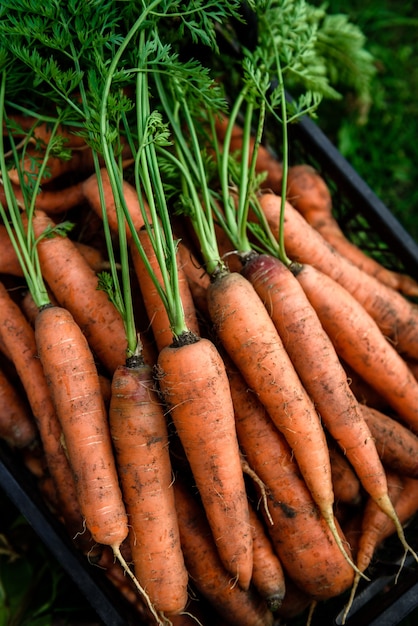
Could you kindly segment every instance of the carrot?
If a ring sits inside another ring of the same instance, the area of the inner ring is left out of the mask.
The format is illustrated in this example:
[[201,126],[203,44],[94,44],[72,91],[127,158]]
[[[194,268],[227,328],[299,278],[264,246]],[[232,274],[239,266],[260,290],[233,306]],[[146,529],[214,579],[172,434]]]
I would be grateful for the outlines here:
[[373,436],[378,453],[384,465],[392,470],[414,478],[418,478],[418,437],[402,424],[393,418],[371,407],[361,406],[362,412]]
[[418,431],[418,384],[404,361],[382,334],[374,321],[357,300],[338,283],[328,276],[308,265],[303,265],[294,273],[315,310],[324,328],[334,344],[337,353],[375,389],[413,430]]
[[228,381],[223,361],[212,342],[204,338],[197,338],[189,333],[161,350],[157,360],[159,386],[170,417],[173,421],[191,468],[222,561],[225,567],[244,589],[248,588],[252,576],[253,555],[252,540],[247,500],[235,428],[233,408]]
[[[403,479],[403,489],[396,503],[396,511],[399,518],[403,524],[407,524],[418,511],[418,480],[409,476],[405,476]],[[382,540],[394,532],[393,524],[391,524]]]
[[347,239],[332,213],[332,196],[326,183],[317,170],[306,163],[289,167],[287,182],[287,198],[290,202],[303,216],[309,224],[319,232],[329,244],[343,256],[348,259],[359,268],[373,276],[388,286],[409,296],[418,296],[418,283],[407,275],[392,271],[386,268],[373,258],[367,255],[356,245]]
[[[370,564],[377,548],[388,528],[392,526],[391,520],[387,516],[376,503],[373,499],[369,499],[365,506],[363,514],[361,530],[357,546],[356,562],[359,570],[364,572]],[[403,487],[402,480],[398,474],[390,473],[388,477],[389,494],[392,502],[395,504],[399,498]],[[360,580],[360,576],[356,573],[350,596],[344,611],[342,619],[342,624],[344,624],[353,602]]]
[[200,315],[207,315],[207,298],[206,294],[210,281],[209,275],[188,246],[180,239],[178,246],[179,266],[186,276],[195,306]]
[[[133,264],[139,284],[158,350],[170,344],[173,338],[173,333],[166,308],[157,290],[153,277],[146,267],[142,257],[136,245],[131,241],[130,251]],[[179,264],[175,267],[178,274],[178,282],[185,321],[189,330],[197,335],[199,334],[199,325],[197,320],[196,311],[188,281]],[[163,279],[158,260],[148,233],[144,228],[138,232],[138,237],[154,276],[163,287]]]
[[354,506],[358,506],[362,499],[361,484],[353,468],[337,446],[332,441],[328,443],[331,465],[332,480],[336,504],[342,503]]
[[26,400],[22,395],[3,370],[3,368],[0,368],[0,438],[4,440],[13,448],[24,448],[29,447],[36,442],[38,435],[34,421]]
[[286,578],[286,593],[282,603],[276,613],[277,618],[281,619],[285,623],[288,621],[298,617],[311,605],[312,599],[298,587],[290,578]]
[[[359,405],[349,387],[345,371],[342,367],[327,330],[323,317],[317,314],[316,299],[313,306],[310,294],[305,292],[304,272],[309,273],[310,267],[291,264],[288,268],[276,258],[268,255],[257,255],[247,262],[243,270],[244,275],[248,277],[267,308],[281,338],[293,365],[322,418],[323,424],[347,457],[365,490],[392,510],[387,498],[384,471],[370,432]],[[316,298],[321,304],[324,290],[318,280]],[[358,327],[352,322],[353,335],[357,337]],[[401,360],[398,354],[387,344],[397,359]],[[385,341],[376,327],[379,336],[385,345]],[[333,317],[333,322],[337,324],[336,313]],[[335,298],[335,294],[330,292],[329,297]]]
[[228,370],[235,410],[237,434],[241,448],[250,466],[265,485],[268,501],[268,511],[261,505],[261,510],[265,519],[265,526],[285,572],[306,594],[313,598],[324,599],[338,595],[351,585],[353,578],[353,569],[344,556],[323,517],[319,512],[301,475],[293,454],[284,437],[274,425],[255,392],[246,384],[237,368]]
[[53,404],[48,386],[38,354],[34,331],[17,304],[13,301],[2,283],[0,283],[0,334],[24,388],[34,418],[38,428],[48,468],[56,486],[61,512],[67,524],[68,530],[72,536],[78,535],[80,540],[89,547],[89,533],[84,532],[83,519],[79,509],[74,479],[69,466],[67,458],[61,443],[62,430]]
[[182,612],[187,602],[187,587],[188,577],[181,550],[173,487],[173,478],[168,448],[168,433],[163,409],[156,392],[151,369],[140,357],[131,357],[125,366],[119,366],[113,375],[109,419],[112,439],[116,453],[117,465],[121,481],[123,496],[129,519],[130,546],[135,575],[156,611],[170,615]]
[[[122,565],[115,559],[113,551],[107,546],[102,546],[102,551],[99,557],[94,559],[91,563],[103,570],[106,577],[114,587],[128,603],[134,609],[135,613],[129,616],[131,622],[139,619],[141,624],[148,626],[155,626],[155,619],[142,597],[138,593],[132,580],[128,577]],[[129,558],[124,556],[125,560],[129,560]]]
[[78,499],[84,519],[95,541],[102,544],[111,546],[117,556],[121,544],[128,534],[127,518],[119,486],[114,460],[108,424],[97,371],[90,348],[80,329],[69,312],[61,307],[50,305],[41,309],[35,323],[35,335],[39,356],[63,432],[66,450],[75,479]]
[[[103,168],[100,172],[101,182],[103,186],[103,202],[100,195],[97,175],[95,173],[82,182],[82,188],[83,196],[88,203],[90,207],[99,217],[103,218],[103,206],[106,210],[106,215],[110,229],[113,233],[117,233],[119,228],[118,224],[116,203],[107,170]],[[122,185],[123,195],[135,230],[138,231],[144,226],[144,219],[142,213],[137,191],[128,181],[123,180]],[[126,234],[129,242],[132,236],[130,228],[126,224]]]
[[254,556],[253,561],[252,583],[258,591],[261,596],[266,599],[267,605],[272,612],[276,611],[280,606],[285,594],[285,579],[283,569],[279,559],[274,552],[273,547],[261,520],[252,506],[249,506],[250,516],[250,522],[252,527]]
[[[81,181],[72,185],[57,189],[42,188],[38,193],[35,199],[35,207],[46,212],[50,216],[61,214],[83,204],[85,200],[82,186],[83,182]],[[21,187],[17,184],[12,185],[14,195],[20,206],[24,207],[24,199]],[[3,187],[0,187],[0,200],[4,205],[6,202]]]
[[[50,123],[42,122],[33,116],[18,113],[8,112],[8,119],[12,124],[12,133],[14,137],[20,137],[27,138],[30,134],[29,142],[33,144],[37,142],[46,145],[50,140],[52,136]],[[76,149],[83,149],[87,147],[85,139],[78,134],[76,128],[61,124],[57,131],[58,135],[66,140],[65,144],[67,148]],[[3,124],[3,132],[5,129],[5,124]],[[34,131],[30,133],[27,131]]]
[[[122,318],[115,306],[109,299],[106,293],[98,289],[98,279],[94,271],[88,264],[73,242],[67,237],[56,234],[51,237],[42,237],[38,242],[37,247],[42,273],[58,303],[69,310],[85,335],[94,352],[111,375],[118,365],[124,364],[125,360],[127,343]],[[36,237],[40,238],[48,228],[53,228],[56,224],[44,213],[38,210],[33,217],[33,227]]]
[[[2,252],[0,264],[0,274],[9,274],[18,277],[23,277],[23,271],[9,235],[4,225],[0,224],[0,245]],[[107,267],[106,261],[100,251],[86,244],[75,241],[74,244],[93,270],[97,272],[101,271]]]
[[[284,223],[284,235],[287,254],[295,262],[310,264],[339,283],[357,299],[378,325],[384,336],[391,340],[398,351],[407,358],[418,358],[418,306],[410,302],[399,293],[383,284],[374,277],[362,271],[342,256],[323,239],[291,205],[287,203],[285,208]],[[260,205],[273,231],[277,233],[280,215],[280,198],[272,194],[265,194],[260,197]]]
[[249,281],[239,273],[220,273],[208,288],[208,307],[210,316],[218,336],[226,351],[239,369],[249,386],[259,397],[276,426],[284,435],[292,450],[313,498],[338,542],[343,553],[345,552],[334,523],[333,502],[330,461],[324,431],[312,402],[304,389],[271,319],[262,301]]
[[347,379],[351,389],[360,404],[364,404],[368,406],[371,406],[379,410],[386,411],[388,410],[388,402],[348,364],[344,360],[340,358],[341,363],[347,375]]
[[174,484],[175,497],[180,529],[180,536],[186,563],[191,579],[198,590],[215,608],[218,613],[232,626],[268,626],[273,624],[273,614],[269,611],[265,602],[252,588],[244,590],[235,584],[220,560],[211,531],[201,507],[180,480],[176,480]]
[[[41,186],[56,180],[64,176],[74,172],[87,174],[91,172],[93,168],[93,161],[90,149],[73,151],[68,159],[52,156],[48,157],[46,163],[46,171],[40,178]],[[21,182],[19,170],[21,168],[25,179],[30,176],[38,176],[41,163],[44,157],[44,150],[34,147],[27,147],[23,159],[18,168],[11,168],[9,171],[10,182],[17,187]]]
[[23,276],[22,269],[8,233],[4,225],[0,223],[0,245],[1,249],[0,272],[2,274],[9,274],[15,276]]

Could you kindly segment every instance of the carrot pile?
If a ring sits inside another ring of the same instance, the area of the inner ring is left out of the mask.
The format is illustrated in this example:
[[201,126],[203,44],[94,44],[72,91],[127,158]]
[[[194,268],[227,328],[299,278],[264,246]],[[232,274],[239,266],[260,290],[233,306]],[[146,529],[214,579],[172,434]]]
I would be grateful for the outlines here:
[[[162,300],[131,238],[131,265],[136,324],[141,340],[141,352],[128,358],[123,322],[116,306],[98,286],[97,266],[89,264],[81,248],[94,248],[104,264],[107,257],[102,218],[97,218],[97,180],[90,174],[82,184],[92,190],[66,214],[36,208],[31,223],[36,238],[69,216],[76,234],[58,234],[38,240],[37,253],[51,303],[32,313],[17,256],[3,225],[0,340],[2,408],[1,436],[32,469],[33,453],[43,459],[38,479],[48,504],[66,526],[78,549],[96,560],[139,612],[145,623],[183,623],[204,597],[213,612],[209,618],[194,614],[202,624],[271,624],[276,618],[289,619],[316,603],[355,589],[382,540],[399,529],[417,512],[418,457],[417,382],[402,351],[388,341],[361,302],[333,277],[319,268],[296,255],[288,267],[273,254],[253,252],[236,272],[236,257],[211,279],[187,218],[173,218],[173,228],[181,233],[181,252],[176,252],[189,339],[175,343]],[[301,251],[311,239],[319,241],[336,263],[349,263],[307,220],[299,231]],[[114,575],[106,547],[124,555],[140,585],[136,586]],[[280,198],[268,190],[260,191],[259,204],[269,222],[279,218]],[[351,380],[353,372],[376,392],[369,401]],[[156,263],[140,219],[136,228],[151,263]],[[86,364],[76,369],[80,339],[84,342]],[[311,184],[326,184],[316,171],[306,168],[304,177],[312,176]],[[140,213],[131,183],[123,183],[133,196],[132,215]],[[290,222],[295,211],[290,194],[284,219]],[[102,436],[108,441],[96,460],[94,450]],[[380,275],[361,268],[366,282]],[[329,524],[331,516],[342,542],[338,543]],[[153,616],[138,590],[143,590],[154,610]],[[228,465],[220,466],[219,457],[227,449]],[[79,411],[79,417],[68,417],[67,405]],[[82,446],[85,439],[89,452],[83,462]],[[99,474],[112,466],[112,479]],[[55,488],[43,489],[49,475]],[[285,236],[291,251],[295,235]],[[103,179],[104,191],[111,197],[107,180]],[[81,339],[72,338],[69,322]],[[400,296],[405,307],[416,307]],[[115,220],[111,229],[115,237],[118,225]]]
[[[288,622],[304,613],[309,623],[318,603],[342,596],[348,618],[360,581],[373,577],[372,563],[387,536],[396,535],[402,552],[418,559],[403,530],[418,510],[418,307],[414,302],[418,286],[413,278],[384,268],[347,239],[335,220],[330,192],[321,174],[308,165],[282,163],[261,144],[267,102],[251,72],[226,114],[225,107],[201,109],[197,85],[217,103],[217,86],[188,82],[172,58],[177,73],[154,71],[160,60],[149,40],[161,1],[155,0],[104,49],[112,48],[93,114],[84,82],[72,100],[78,123],[57,105],[54,114],[32,116],[7,101],[7,72],[2,72],[0,106],[3,131],[0,149],[0,436],[36,477],[44,499],[92,567],[98,565],[138,614],[138,622],[145,625],[264,626]],[[119,63],[137,44],[136,67],[123,80]],[[280,71],[279,56],[271,62]]]

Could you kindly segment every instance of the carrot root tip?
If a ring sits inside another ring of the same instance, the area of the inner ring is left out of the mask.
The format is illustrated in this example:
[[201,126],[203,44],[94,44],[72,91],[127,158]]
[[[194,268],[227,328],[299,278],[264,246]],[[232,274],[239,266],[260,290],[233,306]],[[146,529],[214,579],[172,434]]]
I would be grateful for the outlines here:
[[154,618],[157,626],[168,626],[172,623],[166,618],[158,614],[148,595],[145,590],[140,584],[138,580],[128,565],[126,561],[121,553],[119,546],[111,546],[115,557],[121,565],[125,573],[129,576],[142,597],[143,597],[150,612]]

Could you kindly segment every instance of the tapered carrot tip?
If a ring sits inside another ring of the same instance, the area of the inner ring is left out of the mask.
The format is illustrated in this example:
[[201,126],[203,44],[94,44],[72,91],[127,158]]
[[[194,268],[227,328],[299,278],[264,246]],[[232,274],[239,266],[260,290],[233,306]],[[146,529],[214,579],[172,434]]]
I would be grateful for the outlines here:
[[326,509],[322,514],[333,536],[336,543],[344,557],[347,561],[352,567],[355,573],[366,580],[370,579],[358,568],[349,555],[340,536],[337,528],[335,523],[335,519],[332,510],[329,513]]
[[393,522],[395,526],[397,534],[406,553],[409,551],[417,563],[418,561],[418,555],[408,543],[405,536],[403,528],[401,523],[390,499],[388,494],[377,499],[377,503]]

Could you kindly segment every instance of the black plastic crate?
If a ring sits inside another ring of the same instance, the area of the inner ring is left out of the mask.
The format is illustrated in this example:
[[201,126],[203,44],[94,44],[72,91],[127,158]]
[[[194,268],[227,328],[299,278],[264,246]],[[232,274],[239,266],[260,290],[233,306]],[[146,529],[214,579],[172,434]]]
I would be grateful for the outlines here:
[[[376,252],[388,267],[400,269],[418,278],[418,246],[392,214],[310,119],[303,119],[296,125],[292,126],[291,139],[291,159],[298,162],[307,162],[315,166],[325,178],[333,192],[338,217],[342,224],[357,233],[363,230],[371,244],[371,253]],[[86,558],[76,551],[65,531],[43,502],[33,478],[16,456],[4,445],[0,445],[0,487],[33,528],[41,540],[57,559],[96,613],[105,626],[141,626],[139,619],[98,568],[89,564]],[[397,537],[391,537],[377,553],[370,573],[371,583],[361,583],[356,600],[346,622],[347,626],[395,626],[418,607],[418,565],[408,557],[398,579],[399,565],[403,552]],[[332,626],[341,623],[341,613],[347,600],[345,595],[319,605],[314,613],[312,625]],[[407,538],[418,551],[418,516],[407,527]],[[306,616],[288,623],[297,625],[305,623]]]

